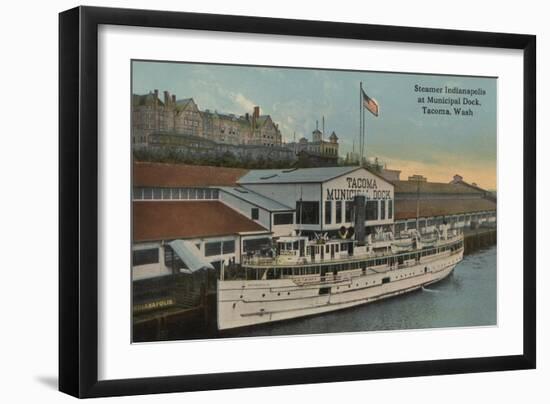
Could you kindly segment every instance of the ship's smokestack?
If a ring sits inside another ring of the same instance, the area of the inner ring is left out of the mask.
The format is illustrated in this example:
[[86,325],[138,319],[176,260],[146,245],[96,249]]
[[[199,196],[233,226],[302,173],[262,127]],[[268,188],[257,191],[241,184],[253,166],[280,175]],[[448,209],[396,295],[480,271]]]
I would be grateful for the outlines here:
[[355,221],[354,225],[355,227],[355,239],[358,243],[358,245],[364,245],[365,239],[365,217],[366,213],[365,210],[366,200],[364,195],[356,195],[353,201],[355,212]]

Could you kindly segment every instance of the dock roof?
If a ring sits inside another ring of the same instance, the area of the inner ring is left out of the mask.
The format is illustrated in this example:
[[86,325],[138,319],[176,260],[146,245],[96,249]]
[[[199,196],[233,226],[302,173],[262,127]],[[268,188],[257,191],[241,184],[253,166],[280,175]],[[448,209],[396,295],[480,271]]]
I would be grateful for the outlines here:
[[406,181],[400,180],[398,181],[392,181],[395,187],[394,189],[397,194],[402,193],[416,193],[418,188],[421,194],[426,193],[449,194],[482,194],[487,191],[480,188],[476,188],[459,183],[448,183],[426,182]]
[[321,183],[351,172],[361,168],[357,166],[339,166],[335,167],[326,167],[287,169],[273,169],[251,170],[237,181],[240,184],[296,183]]
[[234,186],[239,178],[245,174],[249,170],[245,169],[196,165],[142,162],[134,162],[133,169],[133,186],[142,187],[182,187],[205,186]]
[[223,236],[247,232],[268,232],[265,228],[250,219],[218,201],[133,201],[133,241],[138,242]]
[[272,199],[242,187],[220,187],[220,190],[229,194],[235,197],[243,200],[252,204],[260,207],[271,212],[278,211],[292,211],[295,209]]
[[[419,204],[419,217],[425,217],[440,216],[487,211],[496,211],[497,205],[494,201],[481,198],[473,199],[420,199]],[[417,200],[395,200],[395,219],[398,220],[416,218]]]

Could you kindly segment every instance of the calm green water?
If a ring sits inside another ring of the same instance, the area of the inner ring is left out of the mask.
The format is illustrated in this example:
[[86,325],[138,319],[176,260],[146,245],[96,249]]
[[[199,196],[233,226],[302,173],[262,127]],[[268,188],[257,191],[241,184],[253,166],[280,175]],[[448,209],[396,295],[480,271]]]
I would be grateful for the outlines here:
[[307,318],[298,319],[259,326],[217,336],[228,337],[285,335],[382,330],[393,330],[490,325],[495,325],[497,317],[496,306],[496,246],[466,256],[449,277],[426,288],[411,293],[349,309]]

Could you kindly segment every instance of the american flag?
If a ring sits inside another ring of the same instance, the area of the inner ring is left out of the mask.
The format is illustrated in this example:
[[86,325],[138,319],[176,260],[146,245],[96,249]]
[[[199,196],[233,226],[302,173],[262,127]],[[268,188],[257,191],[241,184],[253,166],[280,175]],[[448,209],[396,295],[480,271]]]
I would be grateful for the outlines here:
[[365,90],[360,90],[362,91],[363,101],[363,106],[373,114],[373,115],[378,116],[379,114],[379,106],[376,100],[372,98],[369,97],[364,91]]

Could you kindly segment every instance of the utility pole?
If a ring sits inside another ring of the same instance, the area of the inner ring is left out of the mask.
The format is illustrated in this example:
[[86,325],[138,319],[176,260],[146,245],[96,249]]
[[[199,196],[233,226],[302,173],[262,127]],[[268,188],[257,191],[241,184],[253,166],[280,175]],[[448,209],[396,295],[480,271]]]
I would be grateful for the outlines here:
[[416,210],[416,224],[417,232],[420,233],[419,222],[420,204],[419,206],[420,192],[420,178],[418,178],[416,179],[417,187],[417,191]]

